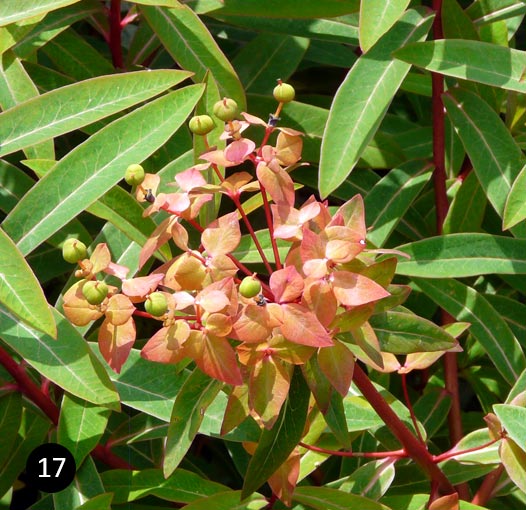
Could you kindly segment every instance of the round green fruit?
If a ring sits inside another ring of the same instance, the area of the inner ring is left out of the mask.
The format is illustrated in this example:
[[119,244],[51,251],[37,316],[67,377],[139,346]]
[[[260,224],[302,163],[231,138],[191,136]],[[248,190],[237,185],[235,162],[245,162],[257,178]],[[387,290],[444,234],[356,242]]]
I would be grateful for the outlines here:
[[70,263],[76,263],[80,260],[86,259],[87,255],[87,249],[85,244],[78,240],[73,238],[68,238],[64,243],[62,249],[62,253],[64,260]]
[[89,303],[93,305],[98,305],[104,301],[108,294],[108,287],[105,282],[101,281],[91,280],[84,284],[82,288],[82,292],[84,296]]
[[291,102],[295,97],[295,89],[289,84],[280,82],[273,90],[274,97],[278,102],[285,103]]
[[189,123],[189,127],[191,132],[197,135],[205,135],[209,133],[214,129],[215,125],[214,121],[210,116],[206,115],[198,115],[200,116],[195,116],[190,119]]
[[242,296],[247,298],[251,298],[257,296],[261,291],[261,285],[260,281],[255,278],[251,276],[248,276],[244,278],[239,287],[239,291]]
[[145,302],[145,310],[150,314],[155,317],[159,317],[163,315],[167,312],[168,306],[167,300],[165,295],[161,292],[152,292],[148,297]]
[[224,98],[214,104],[213,108],[213,112],[216,117],[221,120],[225,122],[231,121],[237,117],[238,113],[238,106],[236,102],[232,99],[228,98]]
[[141,165],[137,164],[130,164],[126,170],[125,175],[125,180],[129,185],[133,186],[137,186],[143,183],[145,177],[145,173],[144,169]]

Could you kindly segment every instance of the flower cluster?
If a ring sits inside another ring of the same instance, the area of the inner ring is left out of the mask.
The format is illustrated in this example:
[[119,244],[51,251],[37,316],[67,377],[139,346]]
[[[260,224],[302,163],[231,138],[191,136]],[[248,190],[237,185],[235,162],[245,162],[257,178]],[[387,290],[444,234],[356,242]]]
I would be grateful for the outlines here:
[[[175,175],[174,193],[157,193],[161,179],[155,174],[145,174],[140,165],[132,165],[125,175],[139,202],[146,202],[144,216],[164,211],[168,214],[142,248],[139,263],[141,268],[163,244],[173,241],[181,253],[146,276],[127,279],[127,269],[112,263],[107,246],[99,244],[88,259],[78,241],[69,241],[68,261],[80,264],[76,275],[81,278],[64,296],[64,312],[73,324],[85,325],[104,316],[98,337],[100,350],[112,369],[120,372],[136,339],[135,317],[142,316],[158,321],[161,328],[145,343],[140,355],[151,361],[174,364],[190,357],[204,373],[233,386],[230,398],[243,403],[242,412],[230,410],[224,429],[233,427],[251,413],[268,429],[273,425],[286,398],[295,364],[301,366],[315,394],[316,369],[342,396],[348,392],[356,356],[375,367],[382,367],[382,353],[368,319],[374,313],[398,305],[406,294],[391,292],[396,259],[375,260],[377,252],[366,248],[366,231],[363,200],[358,194],[335,210],[313,196],[297,208],[294,184],[290,172],[299,166],[303,144],[301,132],[276,126],[279,113],[289,95],[278,89],[279,108],[268,123],[246,112],[238,115],[236,102],[225,98],[216,105],[213,113],[226,125],[222,138],[230,141],[223,150],[211,149],[200,156],[204,162]],[[199,210],[217,194],[230,199],[233,209],[203,228],[198,221]],[[252,193],[267,218],[267,229],[255,233],[241,196]],[[257,253],[267,272],[255,274],[242,263],[239,248],[242,238],[253,253]],[[215,124],[211,117],[199,115],[189,122],[195,134],[205,137]],[[251,125],[265,131],[260,147],[242,134]],[[120,289],[96,281],[101,271],[118,277],[122,282]],[[225,169],[248,163],[254,170],[225,174]],[[200,233],[199,245],[191,245],[187,228],[196,228]],[[216,184],[207,182],[204,171],[211,169],[217,174]],[[278,134],[274,145],[268,142],[275,130]],[[248,233],[242,236],[241,224]],[[144,302],[144,311],[137,307]]]

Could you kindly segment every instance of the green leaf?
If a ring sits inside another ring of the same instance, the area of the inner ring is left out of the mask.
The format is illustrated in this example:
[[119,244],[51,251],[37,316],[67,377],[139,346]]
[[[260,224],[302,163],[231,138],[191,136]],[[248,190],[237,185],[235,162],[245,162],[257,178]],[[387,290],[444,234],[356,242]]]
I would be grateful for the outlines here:
[[0,3],[0,26],[4,26],[22,20],[66,6],[77,2],[80,0],[16,0],[16,2],[5,1]]
[[[526,92],[526,84],[523,77],[524,70],[526,66],[526,54],[521,51],[498,45],[472,40],[447,39],[435,41],[413,43],[395,51],[393,56],[410,64],[449,76],[477,82],[492,86],[523,93]],[[487,64],[492,61],[492,65]]]
[[[259,16],[255,17],[235,16],[228,16],[221,14],[221,19],[230,24],[238,26],[245,27],[262,32],[271,32],[275,34],[283,34],[309,38],[315,40],[346,43],[353,46],[358,46],[358,19],[355,15],[347,16],[341,16],[335,19],[300,19],[288,17],[284,18],[274,18]],[[302,7],[300,14],[304,12]],[[269,16],[269,10],[265,15]]]
[[416,276],[430,278],[458,277],[477,276],[483,274],[526,274],[526,240],[480,233],[459,233],[434,237],[400,246],[396,248],[409,255],[410,259],[400,259],[397,266],[397,273],[409,276]]
[[487,201],[486,196],[474,172],[470,172],[468,176],[461,182],[451,203],[443,226],[443,232],[447,234],[465,232],[477,232],[481,230],[481,226],[486,208]]
[[192,85],[157,99],[108,125],[72,151],[55,165],[24,197],[3,223],[4,228],[16,242],[22,253],[28,253],[101,196],[122,178],[124,169],[130,164],[144,160],[168,139],[179,127],[189,115],[204,90],[201,85]]
[[202,498],[185,506],[185,510],[209,510],[212,508],[215,510],[261,510],[268,506],[268,500],[259,494],[252,494],[246,498],[242,498],[241,491],[229,491],[220,493],[207,497]]
[[104,494],[100,494],[90,499],[81,505],[76,508],[76,510],[111,510],[111,505],[113,498],[113,493],[106,493]]
[[151,495],[170,501],[182,503],[188,503],[217,493],[226,491],[228,488],[221,484],[207,480],[195,473],[181,469],[176,469],[171,476],[165,478],[161,469],[147,469],[136,471],[119,469],[105,471],[101,476],[106,491],[114,493],[114,504],[124,504]]
[[103,12],[102,6],[95,0],[81,0],[68,7],[48,13],[43,20],[35,24],[34,28],[26,35],[17,41],[13,48],[14,53],[21,59],[26,60],[40,48],[74,23],[94,14]]
[[470,331],[482,346],[497,369],[509,384],[513,384],[526,367],[526,358],[518,342],[504,320],[476,290],[453,279],[445,280],[431,280],[414,278],[413,282],[436,303],[459,321],[471,322]]
[[247,2],[244,0],[230,0],[227,2],[221,2],[225,5],[219,9],[206,13],[213,16],[233,15],[247,17],[257,17],[261,16],[265,17],[288,18],[329,18],[339,16],[357,11],[359,8],[359,0],[325,0],[321,3],[316,0],[266,0],[264,4],[257,2]]
[[242,494],[243,500],[255,491],[285,462],[300,440],[304,429],[307,413],[310,393],[299,368],[296,368],[291,381],[288,398],[282,407],[278,418],[271,430],[264,429],[257,447],[250,461],[245,478]]
[[85,458],[98,443],[105,430],[111,410],[91,403],[74,396],[66,394],[63,398],[61,406],[58,428],[58,439],[61,444],[69,449],[75,459],[77,466],[80,466]]
[[354,494],[350,494],[342,491],[325,487],[316,487],[303,486],[297,487],[293,495],[293,501],[306,505],[310,508],[317,510],[346,510],[352,508],[363,510],[389,510],[389,508],[382,504],[377,502]]
[[512,439],[507,439],[502,442],[500,453],[501,459],[508,475],[521,491],[526,492],[526,454]]
[[384,245],[387,239],[431,177],[432,173],[431,167],[421,161],[411,161],[391,170],[365,195],[364,201],[366,214],[366,223],[369,228],[367,235],[367,239],[379,247]]
[[377,335],[382,351],[397,354],[407,354],[415,352],[433,352],[451,349],[457,345],[456,340],[444,330],[430,321],[411,313],[396,311],[389,311],[379,314],[373,315],[369,321],[374,330]]
[[152,70],[98,77],[63,87],[26,101],[0,114],[0,138],[2,142],[0,149],[0,155],[5,155],[26,147],[77,129],[155,96],[189,77],[190,73],[182,71],[160,70]]
[[526,317],[526,305],[513,298],[498,294],[484,294],[484,297],[495,310],[499,313],[509,326],[523,347],[526,347],[526,325],[523,318]]
[[41,333],[21,323],[14,315],[0,308],[0,337],[30,365],[45,377],[72,394],[95,404],[106,406],[114,409],[118,408],[118,396],[102,366],[94,357],[84,339],[70,323],[53,308],[53,314],[57,327],[57,339]]
[[507,433],[517,444],[522,450],[526,451],[526,408],[514,405],[500,404],[493,405],[493,408],[495,413],[501,422]]
[[[134,196],[124,190],[119,186],[115,186],[98,200],[85,210],[98,217],[109,221],[127,236],[127,237],[142,247],[157,226],[151,217],[143,217],[144,209]],[[168,243],[159,249],[160,259],[165,262],[171,259],[171,253]]]
[[54,338],[57,336],[57,329],[51,311],[39,282],[28,264],[14,243],[2,229],[0,231],[0,303],[13,313],[21,320],[32,327]]
[[526,166],[524,166],[514,181],[509,192],[504,209],[503,224],[503,229],[508,229],[516,225],[520,222],[526,219]]
[[502,218],[507,197],[510,192],[512,183],[519,173],[524,163],[524,158],[521,151],[497,113],[484,101],[473,93],[455,87],[444,94],[443,99],[447,112],[460,137],[473,165],[474,170],[490,202]]
[[156,363],[143,359],[137,349],[132,349],[128,358],[122,369],[120,374],[115,373],[102,358],[97,346],[93,343],[93,348],[99,358],[104,364],[111,380],[119,394],[119,400],[127,406],[165,421],[169,422],[175,399],[179,393],[188,373],[173,365]]
[[326,197],[342,183],[358,161],[363,151],[374,135],[387,110],[392,99],[410,68],[409,65],[393,59],[391,55],[393,50],[408,43],[425,37],[432,23],[433,15],[424,15],[414,10],[409,10],[377,43],[372,49],[357,60],[337,92],[332,105],[322,144],[319,175],[319,187],[321,196]]
[[4,465],[16,440],[22,413],[22,397],[21,393],[16,392],[12,392],[4,395],[0,398],[0,434],[4,447],[0,451],[0,466]]
[[[67,75],[77,80],[83,80],[102,75],[114,74],[115,70],[111,62],[107,59],[98,51],[83,37],[76,33],[73,28],[69,28],[47,43],[41,50],[53,63],[55,68]],[[82,58],[78,58],[81,54]]]
[[[246,234],[241,237],[241,241],[235,250],[231,254],[241,262],[246,263],[261,263],[261,257],[250,235]],[[269,260],[273,260],[274,256],[269,231],[266,229],[255,232],[265,255]],[[284,260],[290,248],[290,244],[277,239],[278,248],[281,260]]]
[[272,33],[263,33],[258,35],[239,51],[232,63],[237,72],[241,82],[247,92],[266,94],[271,94],[278,78],[286,81],[297,68],[309,46],[309,39],[300,37],[284,36],[278,38]]
[[174,472],[188,450],[201,425],[206,409],[212,402],[223,385],[220,381],[211,378],[196,368],[184,383],[176,398],[173,408],[167,436],[163,468],[164,477],[168,477]]
[[191,71],[195,73],[194,81],[199,83],[203,81],[206,73],[211,73],[217,84],[222,97],[229,97],[236,100],[241,111],[247,108],[243,89],[233,67],[222,52],[204,24],[199,18],[188,6],[179,4],[176,8],[171,9],[160,7],[142,6],[141,11],[152,28],[174,60],[184,69]]
[[410,2],[410,0],[398,0],[386,2],[379,2],[376,0],[362,0],[360,7],[360,47],[365,54],[377,41],[381,36],[385,34],[402,15]]
[[[33,97],[38,96],[38,92],[37,88],[25,70],[20,61],[10,50],[0,55],[0,105],[2,110],[6,110]],[[41,158],[54,159],[55,155],[52,139],[33,147],[26,148],[25,153],[28,158]]]
[[51,424],[49,420],[40,413],[35,412],[28,408],[24,408],[19,424],[18,433],[15,438],[15,441],[10,445],[11,449],[8,459],[0,465],[0,495],[4,495],[18,477],[25,467],[26,460],[32,450],[44,442],[45,437],[49,430]]
[[361,466],[348,477],[339,488],[341,491],[348,492],[376,500],[380,499],[389,488],[395,476],[395,460],[388,458],[369,462]]

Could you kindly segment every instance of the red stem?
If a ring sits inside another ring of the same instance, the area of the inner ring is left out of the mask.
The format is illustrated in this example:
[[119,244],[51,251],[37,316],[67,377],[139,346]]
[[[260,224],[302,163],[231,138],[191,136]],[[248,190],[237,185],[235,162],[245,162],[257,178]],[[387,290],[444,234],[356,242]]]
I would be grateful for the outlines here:
[[410,414],[412,422],[416,432],[421,443],[425,445],[426,443],[421,434],[417,419],[415,415],[414,411],[409,395],[407,385],[407,377],[405,373],[401,374],[402,383],[402,387],[406,404]]
[[405,451],[421,468],[442,493],[447,494],[453,493],[455,490],[445,475],[435,463],[431,455],[423,444],[415,437],[392,409],[382,396],[376,389],[359,365],[355,365],[353,376],[353,380],[363,395],[402,445]]
[[282,267],[280,259],[279,252],[276,241],[274,237],[273,222],[270,208],[266,192],[264,187],[260,182],[260,190],[262,195],[265,213],[266,219],[268,226],[271,243],[275,259],[276,269],[280,270]]
[[[433,174],[433,180],[435,195],[436,223],[437,234],[442,235],[444,222],[446,218],[449,206],[446,187],[445,154],[445,117],[442,96],[444,92],[444,80],[442,75],[438,73],[432,73],[432,102],[433,124],[433,159],[435,167]],[[458,369],[456,353],[445,353],[444,360],[445,388],[451,396],[451,405],[448,417],[449,432],[451,444],[455,444],[463,437],[458,379]],[[433,36],[435,40],[443,39],[442,18],[442,0],[433,0],[433,8],[435,15],[433,26]],[[470,496],[467,484],[461,484],[457,488],[459,494],[462,499],[466,499]],[[446,312],[442,310],[442,324],[446,324],[455,320]]]
[[408,456],[404,449],[397,450],[393,451],[379,452],[357,452],[339,451],[331,450],[307,444],[300,442],[299,445],[300,446],[313,451],[333,455],[335,456],[348,457],[381,458],[387,458],[391,457],[402,458],[408,457]]
[[[19,391],[40,408],[45,413],[55,426],[58,426],[60,413],[58,406],[46,395],[42,391],[28,375],[25,370],[23,364],[16,363],[4,349],[0,346],[0,363],[10,374],[17,383]],[[111,452],[108,448],[103,445],[98,445],[92,452],[93,456],[112,468],[133,469],[132,466]]]
[[117,69],[124,69],[123,60],[121,38],[122,27],[121,22],[121,0],[111,0],[109,15],[109,24],[110,28],[109,39],[109,44],[112,56],[113,65]]
[[492,440],[482,445],[459,451],[454,451],[453,449],[436,456],[433,456],[433,460],[437,463],[442,462],[448,459],[460,456],[461,455],[481,450],[487,447],[492,445],[501,439],[500,437]]
[[497,483],[504,471],[504,467],[501,463],[498,467],[487,475],[486,476],[479,489],[476,493],[471,502],[475,505],[484,506],[491,499],[494,490]]
[[244,211],[243,207],[238,197],[234,195],[230,195],[230,197],[233,201],[241,216],[258,251],[263,262],[270,276],[273,271],[267,258],[256,235],[250,222]]

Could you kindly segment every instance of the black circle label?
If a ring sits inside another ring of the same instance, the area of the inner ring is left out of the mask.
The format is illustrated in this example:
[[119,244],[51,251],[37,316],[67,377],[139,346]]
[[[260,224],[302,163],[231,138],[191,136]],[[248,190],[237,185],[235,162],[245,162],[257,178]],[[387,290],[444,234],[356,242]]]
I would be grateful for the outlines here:
[[55,493],[61,491],[71,484],[75,476],[76,470],[76,464],[73,456],[67,448],[59,444],[53,443],[47,443],[39,446],[33,450],[27,458],[26,467],[26,473],[29,485],[43,492],[50,493]]

